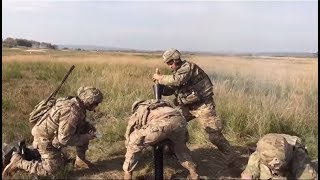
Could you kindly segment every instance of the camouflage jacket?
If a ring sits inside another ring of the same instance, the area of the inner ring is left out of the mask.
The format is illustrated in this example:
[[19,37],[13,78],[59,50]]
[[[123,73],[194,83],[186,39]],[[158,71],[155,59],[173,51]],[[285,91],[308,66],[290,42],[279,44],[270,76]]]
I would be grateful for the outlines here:
[[299,137],[295,136],[291,136],[286,134],[274,134],[272,135],[280,136],[284,137],[288,143],[293,153],[286,154],[288,160],[287,165],[288,163],[286,170],[284,171],[279,175],[273,174],[272,170],[266,165],[262,161],[257,150],[252,154],[250,156],[246,167],[242,174],[250,175],[254,179],[269,179],[278,178],[301,179],[316,179],[316,173],[315,169],[311,166],[311,162],[306,150],[305,146],[303,145],[302,141]]
[[80,132],[83,127],[88,125],[88,121],[85,121],[86,115],[86,110],[81,106],[76,98],[66,99],[68,98],[59,98],[56,103],[44,116],[32,129],[32,134],[34,137],[34,141],[37,141],[37,138],[44,138],[51,142],[56,141],[61,145],[80,146],[84,144],[88,143],[89,139],[85,134],[81,134]]
[[[173,116],[181,116],[180,112],[175,109],[168,102],[161,100],[163,101],[157,102],[156,100],[152,99],[151,100],[147,100],[140,104],[139,105],[137,109],[129,118],[125,136],[127,141],[128,141],[129,137],[130,134],[135,130],[147,127],[149,124],[154,123],[152,124],[157,124],[157,126],[161,126],[161,123],[159,121],[164,119],[165,118]],[[186,122],[181,122],[182,124],[186,124]],[[167,121],[166,123],[171,123]]]
[[[173,75],[163,75],[161,79],[158,81],[160,85],[161,84],[166,86],[165,90],[164,95],[168,95],[175,94],[177,98],[177,100],[180,105],[185,104],[189,104],[193,103],[209,98],[213,97],[213,85],[210,79],[206,73],[197,65],[193,63],[184,60],[179,68],[175,71]],[[170,89],[172,90],[170,93]]]

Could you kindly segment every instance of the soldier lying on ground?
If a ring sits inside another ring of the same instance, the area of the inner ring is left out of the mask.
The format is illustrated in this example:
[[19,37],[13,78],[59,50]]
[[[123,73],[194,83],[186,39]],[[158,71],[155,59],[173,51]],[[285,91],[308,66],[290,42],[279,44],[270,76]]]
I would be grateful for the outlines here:
[[94,111],[98,104],[102,102],[103,96],[99,89],[92,87],[79,87],[76,97],[64,98],[59,98],[54,105],[44,116],[41,120],[36,123],[31,132],[34,138],[33,147],[38,150],[41,156],[41,161],[29,161],[25,159],[18,153],[13,153],[10,163],[6,166],[2,174],[2,178],[10,175],[19,169],[25,170],[31,174],[34,174],[42,176],[53,175],[61,166],[62,161],[61,156],[61,148],[65,146],[76,146],[76,150],[77,154],[75,163],[75,167],[86,168],[90,167],[93,164],[85,158],[85,153],[88,148],[89,140],[95,139],[95,128],[85,120],[86,118],[86,110]]
[[185,120],[178,111],[173,108],[168,102],[161,100],[159,102],[155,100],[136,101],[132,106],[133,113],[128,120],[128,124],[125,136],[126,136],[126,146],[127,150],[123,166],[124,174],[124,179],[131,179],[133,170],[136,168],[142,150],[148,146],[154,145],[164,140],[169,140],[173,147],[174,152],[181,165],[188,170],[192,179],[198,179],[199,177],[196,168],[196,164],[192,160],[189,149],[187,147],[185,138],[187,130],[187,124]]
[[168,96],[173,94],[176,96],[175,101],[175,105],[177,105],[187,121],[197,118],[203,128],[209,136],[211,143],[217,146],[220,151],[224,153],[226,159],[228,164],[232,164],[235,155],[229,143],[223,135],[222,132],[222,124],[221,119],[216,115],[215,104],[213,97],[213,85],[207,74],[197,65],[191,62],[189,62],[180,58],[181,54],[178,50],[172,48],[166,51],[163,55],[163,60],[173,71],[174,75],[162,75],[156,72],[153,76],[153,80],[157,80],[158,84],[164,85],[164,89],[162,95]]
[[258,141],[256,150],[249,158],[248,163],[244,171],[242,172],[241,177],[243,179],[273,179],[278,178],[283,179],[287,178],[290,179],[307,179],[309,180],[317,178],[317,173],[313,166],[312,168],[311,162],[306,149],[302,142],[300,138],[296,136],[292,136],[285,134],[277,134],[271,133],[264,136]]

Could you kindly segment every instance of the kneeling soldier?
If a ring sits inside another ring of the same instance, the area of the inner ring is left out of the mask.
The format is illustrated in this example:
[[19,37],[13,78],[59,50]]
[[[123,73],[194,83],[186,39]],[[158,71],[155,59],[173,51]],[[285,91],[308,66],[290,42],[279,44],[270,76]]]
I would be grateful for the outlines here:
[[[5,168],[2,174],[2,178],[14,173],[17,169],[22,169],[30,173],[42,176],[53,175],[61,166],[61,147],[66,146],[76,146],[77,155],[75,163],[75,167],[88,167],[93,164],[85,158],[85,153],[88,148],[89,140],[95,139],[95,128],[86,121],[86,110],[94,111],[98,104],[102,102],[103,96],[100,90],[93,87],[80,87],[78,90],[78,96],[69,98],[59,98],[51,109],[45,114],[41,120],[36,123],[31,132],[34,138],[33,147],[38,150],[41,156],[41,161],[31,161],[25,160],[22,156],[17,153],[13,154],[9,164]],[[83,132],[85,128],[87,132]]]

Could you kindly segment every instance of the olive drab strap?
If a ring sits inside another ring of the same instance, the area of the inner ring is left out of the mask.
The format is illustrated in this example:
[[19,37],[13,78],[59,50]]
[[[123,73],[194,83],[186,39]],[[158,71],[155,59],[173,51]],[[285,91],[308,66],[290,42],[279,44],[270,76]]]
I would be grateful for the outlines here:
[[41,101],[40,103],[35,106],[34,110],[30,113],[29,122],[35,124],[41,120],[44,116],[56,103],[57,99],[55,98],[51,98],[46,104],[45,102],[46,100]]

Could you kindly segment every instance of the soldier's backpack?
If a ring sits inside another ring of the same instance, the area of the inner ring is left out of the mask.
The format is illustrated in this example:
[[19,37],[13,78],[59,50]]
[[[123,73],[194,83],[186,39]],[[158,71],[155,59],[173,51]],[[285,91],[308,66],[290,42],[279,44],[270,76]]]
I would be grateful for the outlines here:
[[40,103],[36,105],[34,109],[29,115],[30,115],[29,120],[30,123],[35,124],[44,117],[44,116],[55,104],[57,100],[56,98],[50,98],[48,102],[46,104],[45,102],[46,100],[41,101]]
[[[138,129],[147,123],[147,119],[150,112],[150,111],[159,107],[166,107],[164,106],[172,107],[172,105],[168,102],[163,100],[159,100],[151,99],[149,100],[136,101],[135,103],[134,103],[132,108],[136,115],[135,118],[137,122],[136,124]],[[138,105],[140,106],[138,107],[140,108],[136,109]]]
[[44,118],[44,115],[55,105],[57,100],[55,97],[61,87],[68,77],[75,67],[76,66],[72,65],[60,84],[55,90],[55,91],[51,93],[51,94],[47,99],[42,101],[38,104],[36,105],[34,109],[29,115],[30,115],[29,120],[30,123],[35,124],[43,118]]

